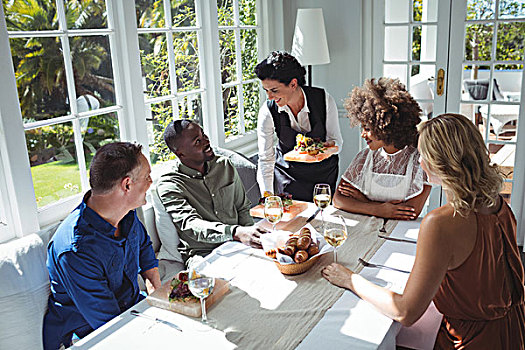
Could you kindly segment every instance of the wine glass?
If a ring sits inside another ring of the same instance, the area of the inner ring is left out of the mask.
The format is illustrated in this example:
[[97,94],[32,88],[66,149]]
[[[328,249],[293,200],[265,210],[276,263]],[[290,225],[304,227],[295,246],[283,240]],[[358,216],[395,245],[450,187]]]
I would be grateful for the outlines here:
[[344,219],[340,214],[337,217],[338,220],[335,222],[329,222],[328,227],[324,232],[324,238],[327,243],[334,247],[334,262],[337,262],[336,248],[344,243],[347,237],[347,232],[346,225]]
[[316,184],[314,188],[313,196],[314,202],[321,211],[322,225],[322,229],[324,232],[325,223],[323,213],[323,209],[327,208],[330,203],[331,199],[331,190],[329,185],[321,183],[322,184]]
[[201,324],[214,328],[215,326],[215,322],[207,317],[206,308],[206,298],[212,293],[215,283],[215,278],[204,274],[203,272],[210,264],[203,258],[199,256],[196,256],[192,258],[189,271],[188,282],[188,287],[192,294],[200,299],[202,313],[201,320]]
[[264,214],[267,221],[271,223],[273,227],[273,231],[275,231],[276,224],[282,219],[283,211],[283,206],[281,198],[277,196],[270,196],[266,197],[265,201]]

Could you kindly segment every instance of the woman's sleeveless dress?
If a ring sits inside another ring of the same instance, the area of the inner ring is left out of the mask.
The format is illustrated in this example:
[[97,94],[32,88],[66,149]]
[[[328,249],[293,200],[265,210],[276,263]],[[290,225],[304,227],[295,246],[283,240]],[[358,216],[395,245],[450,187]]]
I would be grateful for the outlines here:
[[434,299],[437,308],[444,316],[435,344],[435,349],[524,349],[525,343],[524,275],[516,240],[516,220],[509,206],[503,201],[501,209],[496,214],[486,215],[476,213],[478,232],[475,245],[471,254],[462,265],[453,270],[448,271]]

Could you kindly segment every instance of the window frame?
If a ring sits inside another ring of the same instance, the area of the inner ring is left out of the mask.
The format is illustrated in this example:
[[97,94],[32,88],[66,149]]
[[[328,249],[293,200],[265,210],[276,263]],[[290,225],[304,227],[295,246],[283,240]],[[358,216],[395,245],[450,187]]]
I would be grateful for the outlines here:
[[[25,130],[22,119],[9,42],[11,36],[7,32],[3,6],[0,6],[0,50],[9,54],[0,54],[0,71],[7,81],[6,92],[0,96],[0,175],[5,179],[5,185],[0,184],[1,201],[6,211],[7,229],[0,229],[0,242],[33,233],[64,218],[80,202],[82,195],[88,188],[87,177],[82,180],[82,193],[64,199],[40,209],[37,208],[27,149],[25,142]],[[106,0],[107,21],[108,28],[101,30],[109,36],[115,92],[115,105],[100,113],[102,109],[78,114],[74,103],[70,105],[71,115],[66,116],[68,120],[78,123],[79,118],[113,112],[117,114],[121,141],[129,140],[142,144],[144,153],[149,156],[146,114],[146,103],[142,87],[141,64],[134,1]],[[201,10],[197,17],[197,24],[201,23],[201,33],[198,32],[201,88],[194,91],[200,94],[202,103],[203,127],[215,145],[254,154],[257,147],[255,130],[226,143],[224,131],[224,118],[222,108],[217,11],[216,1],[195,0],[196,6]],[[273,20],[268,18],[268,12],[282,11],[282,0],[277,0],[275,4],[266,0],[257,0],[257,29],[258,61],[269,49],[268,40],[262,36],[275,37],[281,50],[283,45],[283,26],[277,21],[283,17]],[[52,36],[78,34],[78,30],[63,31],[59,29]],[[71,101],[76,100],[75,91],[68,85],[68,94]],[[61,0],[57,0],[57,4],[62,4],[62,12],[64,4]],[[261,104],[265,100],[261,89]],[[274,21],[278,24],[274,29],[271,25]],[[174,96],[188,95],[185,92]]]

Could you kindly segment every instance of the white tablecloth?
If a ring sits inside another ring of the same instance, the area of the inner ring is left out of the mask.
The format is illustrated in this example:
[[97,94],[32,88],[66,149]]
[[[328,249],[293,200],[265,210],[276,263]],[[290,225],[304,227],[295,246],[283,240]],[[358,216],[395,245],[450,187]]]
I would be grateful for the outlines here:
[[[141,348],[145,349],[170,347],[200,349],[200,348],[233,349],[236,345],[228,341],[222,331],[212,330],[205,332],[197,331],[199,321],[179,314],[153,307],[143,301],[132,308],[161,319],[173,322],[182,328],[184,332],[179,332],[171,327],[138,317],[131,316],[128,310],[74,345],[73,349],[108,349]],[[347,290],[299,345],[298,349],[338,348],[359,349],[395,349],[396,337],[402,326],[378,312],[374,307]],[[415,244],[386,241],[370,261],[404,269],[410,269],[413,263],[415,254]],[[233,270],[243,268],[242,262],[251,249],[229,241],[211,254],[210,259],[215,260],[217,268],[222,271],[222,276],[227,279],[234,276]],[[409,274],[381,269],[364,268],[361,274],[372,281],[401,293]],[[435,316],[431,315],[419,323],[408,329],[409,342],[402,345],[425,348],[424,342],[433,344],[437,325]],[[391,234],[396,237],[417,238],[419,222],[401,222]],[[241,249],[243,253],[233,253],[234,249]],[[229,270],[225,270],[225,266],[230,266]],[[243,281],[236,281],[237,286]],[[387,224],[394,225],[395,221]]]

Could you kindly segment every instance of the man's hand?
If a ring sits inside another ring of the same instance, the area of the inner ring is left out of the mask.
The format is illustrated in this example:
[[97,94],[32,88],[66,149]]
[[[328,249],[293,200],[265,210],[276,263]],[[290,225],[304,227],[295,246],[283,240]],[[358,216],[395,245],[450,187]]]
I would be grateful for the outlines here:
[[417,216],[413,207],[409,205],[402,201],[392,201],[390,202],[386,202],[379,205],[379,216],[384,218],[400,220],[413,220],[417,218]]
[[239,241],[244,244],[252,247],[261,249],[262,247],[260,239],[260,235],[269,232],[262,228],[255,226],[239,226],[235,231],[233,239]]
[[349,183],[343,180],[341,180],[337,189],[338,192],[343,196],[347,197],[351,197],[359,201],[364,202],[368,202],[369,200],[362,192],[353,186]]

